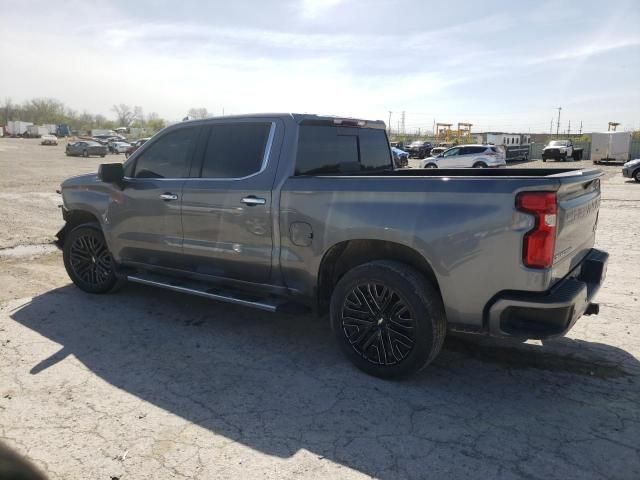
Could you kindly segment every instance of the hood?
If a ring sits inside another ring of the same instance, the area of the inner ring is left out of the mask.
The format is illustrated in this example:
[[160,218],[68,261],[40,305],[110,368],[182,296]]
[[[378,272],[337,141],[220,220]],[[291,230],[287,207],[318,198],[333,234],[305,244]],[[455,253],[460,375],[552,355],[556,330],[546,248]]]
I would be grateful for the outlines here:
[[97,176],[97,173],[91,173],[72,177],[65,180],[61,183],[61,189],[79,187],[92,185],[100,183]]
[[640,158],[636,159],[634,159],[627,162],[623,165],[625,167],[632,166],[640,164]]

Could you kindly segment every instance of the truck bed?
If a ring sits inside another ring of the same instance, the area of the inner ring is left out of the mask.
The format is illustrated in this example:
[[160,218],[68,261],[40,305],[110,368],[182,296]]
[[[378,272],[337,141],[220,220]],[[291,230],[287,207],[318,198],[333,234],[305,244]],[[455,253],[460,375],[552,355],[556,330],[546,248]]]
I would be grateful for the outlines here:
[[590,175],[600,171],[594,168],[590,169],[566,168],[492,168],[478,169],[468,168],[446,169],[435,168],[424,169],[408,168],[389,171],[380,171],[356,173],[347,173],[324,175],[312,175],[318,177],[353,176],[364,176],[368,177],[373,176],[379,177],[383,176],[402,177],[510,177],[515,178],[548,177],[563,177],[576,175],[579,176]]

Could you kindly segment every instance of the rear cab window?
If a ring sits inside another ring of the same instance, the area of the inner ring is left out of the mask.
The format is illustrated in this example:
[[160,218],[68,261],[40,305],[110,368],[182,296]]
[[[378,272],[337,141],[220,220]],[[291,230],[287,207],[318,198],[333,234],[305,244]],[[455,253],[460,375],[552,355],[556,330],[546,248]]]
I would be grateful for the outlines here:
[[386,133],[383,129],[322,125],[301,125],[299,131],[298,147],[295,171],[295,175],[334,174],[352,174],[366,172],[387,171],[393,168],[392,157]]

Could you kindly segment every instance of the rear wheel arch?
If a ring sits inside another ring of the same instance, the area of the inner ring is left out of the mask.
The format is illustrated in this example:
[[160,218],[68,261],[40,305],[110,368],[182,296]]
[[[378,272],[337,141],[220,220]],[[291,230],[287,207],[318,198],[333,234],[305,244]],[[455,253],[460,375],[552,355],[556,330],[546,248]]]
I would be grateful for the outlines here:
[[414,249],[405,245],[391,241],[379,240],[355,239],[337,243],[326,251],[321,261],[317,277],[317,307],[320,314],[328,312],[331,295],[338,281],[349,271],[358,266],[374,261],[387,260],[404,264],[414,269],[424,276],[434,287],[441,296],[440,287],[434,271],[428,260],[420,253]]

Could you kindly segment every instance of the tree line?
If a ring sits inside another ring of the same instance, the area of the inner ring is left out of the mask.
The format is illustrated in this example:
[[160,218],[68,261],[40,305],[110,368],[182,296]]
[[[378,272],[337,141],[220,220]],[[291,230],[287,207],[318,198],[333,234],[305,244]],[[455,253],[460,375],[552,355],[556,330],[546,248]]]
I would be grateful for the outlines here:
[[85,111],[80,112],[68,107],[62,102],[53,98],[35,98],[19,103],[14,103],[11,98],[5,98],[0,109],[0,125],[6,125],[10,121],[18,120],[33,123],[37,125],[48,124],[68,124],[73,131],[88,131],[95,128],[114,129],[120,127],[136,127],[145,128],[150,133],[154,133],[165,127],[167,122],[154,112],[145,115],[142,107],[123,104],[114,105],[111,110],[116,118],[108,118],[101,114],[93,114]]

